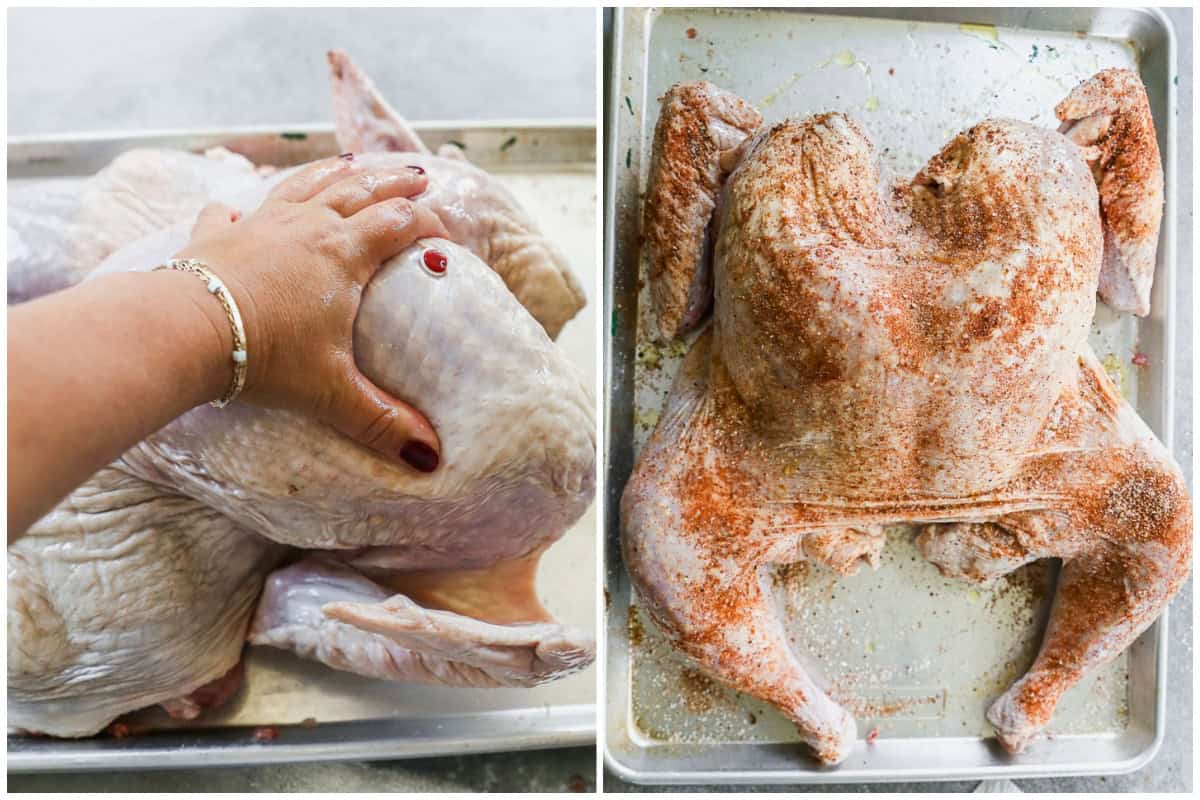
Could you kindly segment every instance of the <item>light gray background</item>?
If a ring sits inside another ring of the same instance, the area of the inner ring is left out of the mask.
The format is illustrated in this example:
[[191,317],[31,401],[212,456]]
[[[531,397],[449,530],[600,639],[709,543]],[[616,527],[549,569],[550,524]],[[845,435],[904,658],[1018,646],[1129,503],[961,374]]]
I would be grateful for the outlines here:
[[595,11],[590,9],[160,9],[13,9],[8,15],[9,135],[75,131],[130,130],[330,121],[327,49],[343,48],[373,77],[390,103],[402,114],[416,120],[574,117],[595,118]]
[[[8,12],[8,134],[215,127],[331,121],[326,49],[341,47],[369,72],[391,104],[410,119],[595,118],[596,12],[590,9],[312,10],[238,9],[206,10],[23,10]],[[590,748],[402,761],[109,774],[9,776],[12,791],[592,791],[595,787],[595,752]]]
[[[1075,777],[1015,781],[1016,785],[1025,792],[1171,792],[1192,791],[1193,740],[1192,719],[1193,610],[1192,579],[1170,606],[1169,629],[1167,723],[1165,740],[1157,757],[1141,771],[1127,775],[1104,777]],[[1178,99],[1177,108],[1177,193],[1178,215],[1176,309],[1176,388],[1173,451],[1192,488],[1192,398],[1193,286],[1192,265],[1194,220],[1192,188],[1193,130],[1192,120],[1193,88],[1192,9],[1166,9],[1177,36]],[[972,782],[716,787],[712,786],[644,787],[627,783],[606,771],[604,777],[605,790],[610,792],[673,791],[888,792],[970,792],[980,784]],[[604,20],[606,37],[610,28],[607,12]]]

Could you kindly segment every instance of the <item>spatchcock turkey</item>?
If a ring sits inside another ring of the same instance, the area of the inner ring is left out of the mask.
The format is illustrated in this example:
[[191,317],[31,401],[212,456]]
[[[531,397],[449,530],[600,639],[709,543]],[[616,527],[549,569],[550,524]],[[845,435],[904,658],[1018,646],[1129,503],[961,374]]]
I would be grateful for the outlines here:
[[987,120],[953,138],[913,179],[898,181],[884,171],[863,129],[838,112],[762,126],[758,112],[732,94],[705,82],[676,85],[666,92],[657,124],[641,232],[658,327],[667,339],[699,323],[711,306],[713,323],[694,343],[622,497],[623,556],[639,598],[681,652],[725,684],[776,705],[824,763],[844,760],[856,738],[855,720],[808,673],[771,605],[770,567],[810,559],[844,574],[878,561],[885,524],[918,525],[920,551],[946,575],[985,581],[1043,557],[1063,560],[1052,612],[1038,656],[1026,674],[992,703],[987,715],[1004,747],[1019,752],[1046,726],[1062,694],[1091,670],[1124,650],[1159,614],[1189,576],[1192,508],[1180,468],[1104,372],[1087,340],[1097,296],[1120,311],[1147,314],[1163,200],[1163,177],[1150,109],[1141,81],[1128,70],[1106,70],[1083,82],[1057,107],[1058,132],[1011,120]]

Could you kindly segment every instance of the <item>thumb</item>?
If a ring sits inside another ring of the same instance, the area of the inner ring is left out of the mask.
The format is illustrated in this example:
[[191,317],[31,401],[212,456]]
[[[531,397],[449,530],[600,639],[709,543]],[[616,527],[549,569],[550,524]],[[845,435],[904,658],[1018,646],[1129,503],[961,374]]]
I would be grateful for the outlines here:
[[401,460],[417,471],[425,473],[434,472],[440,461],[440,444],[431,424],[420,412],[410,405],[391,396],[374,385],[351,363],[346,379],[342,382],[323,421],[344,434],[391,460]]
[[211,202],[201,210],[193,227],[191,234],[193,238],[200,238],[229,226],[240,218],[240,212],[228,205],[218,202]]

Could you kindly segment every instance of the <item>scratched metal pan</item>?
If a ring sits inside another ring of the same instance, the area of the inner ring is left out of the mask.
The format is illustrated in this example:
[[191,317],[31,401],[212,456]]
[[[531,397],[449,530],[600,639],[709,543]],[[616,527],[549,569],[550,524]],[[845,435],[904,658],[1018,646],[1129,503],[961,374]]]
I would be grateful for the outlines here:
[[[1155,10],[979,9],[783,10],[617,10],[608,44],[606,130],[606,372],[609,381],[606,510],[606,760],[612,771],[631,781],[660,784],[885,781],[1119,773],[1138,769],[1154,756],[1164,733],[1166,617],[1147,630],[1125,654],[1066,695],[1045,738],[1015,757],[998,748],[984,714],[989,703],[1031,663],[1047,616],[1056,570],[1051,562],[1036,563],[989,588],[945,580],[917,554],[907,531],[892,530],[880,570],[841,580],[818,568],[781,571],[773,590],[795,641],[811,655],[831,692],[855,712],[861,737],[877,727],[878,739],[868,746],[861,738],[843,765],[821,769],[804,756],[793,727],[770,707],[714,684],[682,662],[639,608],[620,559],[618,501],[640,448],[652,429],[687,343],[656,343],[638,250],[638,220],[659,96],[675,81],[706,79],[737,93],[761,109],[767,122],[829,110],[846,111],[864,125],[896,174],[912,174],[956,132],[987,117],[1009,117],[1057,127],[1052,108],[1078,81],[1109,65],[1137,68],[1147,87],[1164,160],[1167,190],[1151,316],[1141,321],[1099,306],[1090,337],[1106,367],[1155,432],[1170,446],[1175,235],[1175,42],[1168,20]],[[1149,366],[1132,366],[1134,352],[1145,353]]]
[[[247,647],[246,684],[228,707],[193,723],[175,723],[158,712],[141,712],[133,722],[152,731],[122,739],[101,736],[80,741],[8,736],[8,769],[13,772],[100,770],[242,765],[307,761],[388,759],[586,745],[596,739],[595,673],[590,670],[535,689],[460,689],[370,680],[324,667],[269,648]],[[564,250],[584,287],[594,287],[598,260],[595,251],[595,125],[590,121],[414,124],[429,145],[458,141],[475,163],[497,174]],[[338,153],[330,126],[9,138],[8,182],[83,177],[95,171],[133,147],[165,147],[197,151],[220,144],[252,156],[257,162],[284,166]],[[595,623],[595,511],[594,507],[545,556],[538,583],[543,604],[564,622],[591,630]],[[558,341],[591,381],[595,373],[596,299],[590,297],[588,307],[564,329]],[[279,737],[266,745],[253,742],[256,727],[277,726]]]

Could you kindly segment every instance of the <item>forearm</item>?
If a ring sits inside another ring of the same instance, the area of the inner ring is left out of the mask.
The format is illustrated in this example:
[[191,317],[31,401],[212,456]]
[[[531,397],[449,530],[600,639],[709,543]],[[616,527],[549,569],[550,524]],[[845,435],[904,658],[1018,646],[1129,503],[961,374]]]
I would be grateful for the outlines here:
[[[352,334],[362,292],[380,266],[422,238],[448,235],[435,212],[410,200],[429,186],[423,170],[402,164],[372,168],[348,155],[312,163],[276,185],[255,212],[243,217],[230,207],[210,203],[199,215],[188,246],[177,254],[207,263],[232,292],[244,322],[249,360],[241,402],[309,414],[390,460],[400,460],[423,473],[437,469],[440,449],[435,431],[420,412],[371,383],[354,364]],[[164,269],[160,272],[112,274],[9,310],[9,537],[11,541],[78,485],[130,447],[193,406],[223,395],[233,379],[232,332],[221,303],[194,274]]]
[[192,407],[221,395],[233,375],[229,359],[231,335],[219,304],[194,275],[172,271],[113,274],[10,309],[8,322],[9,492],[9,541],[17,536],[78,485],[131,446]]

